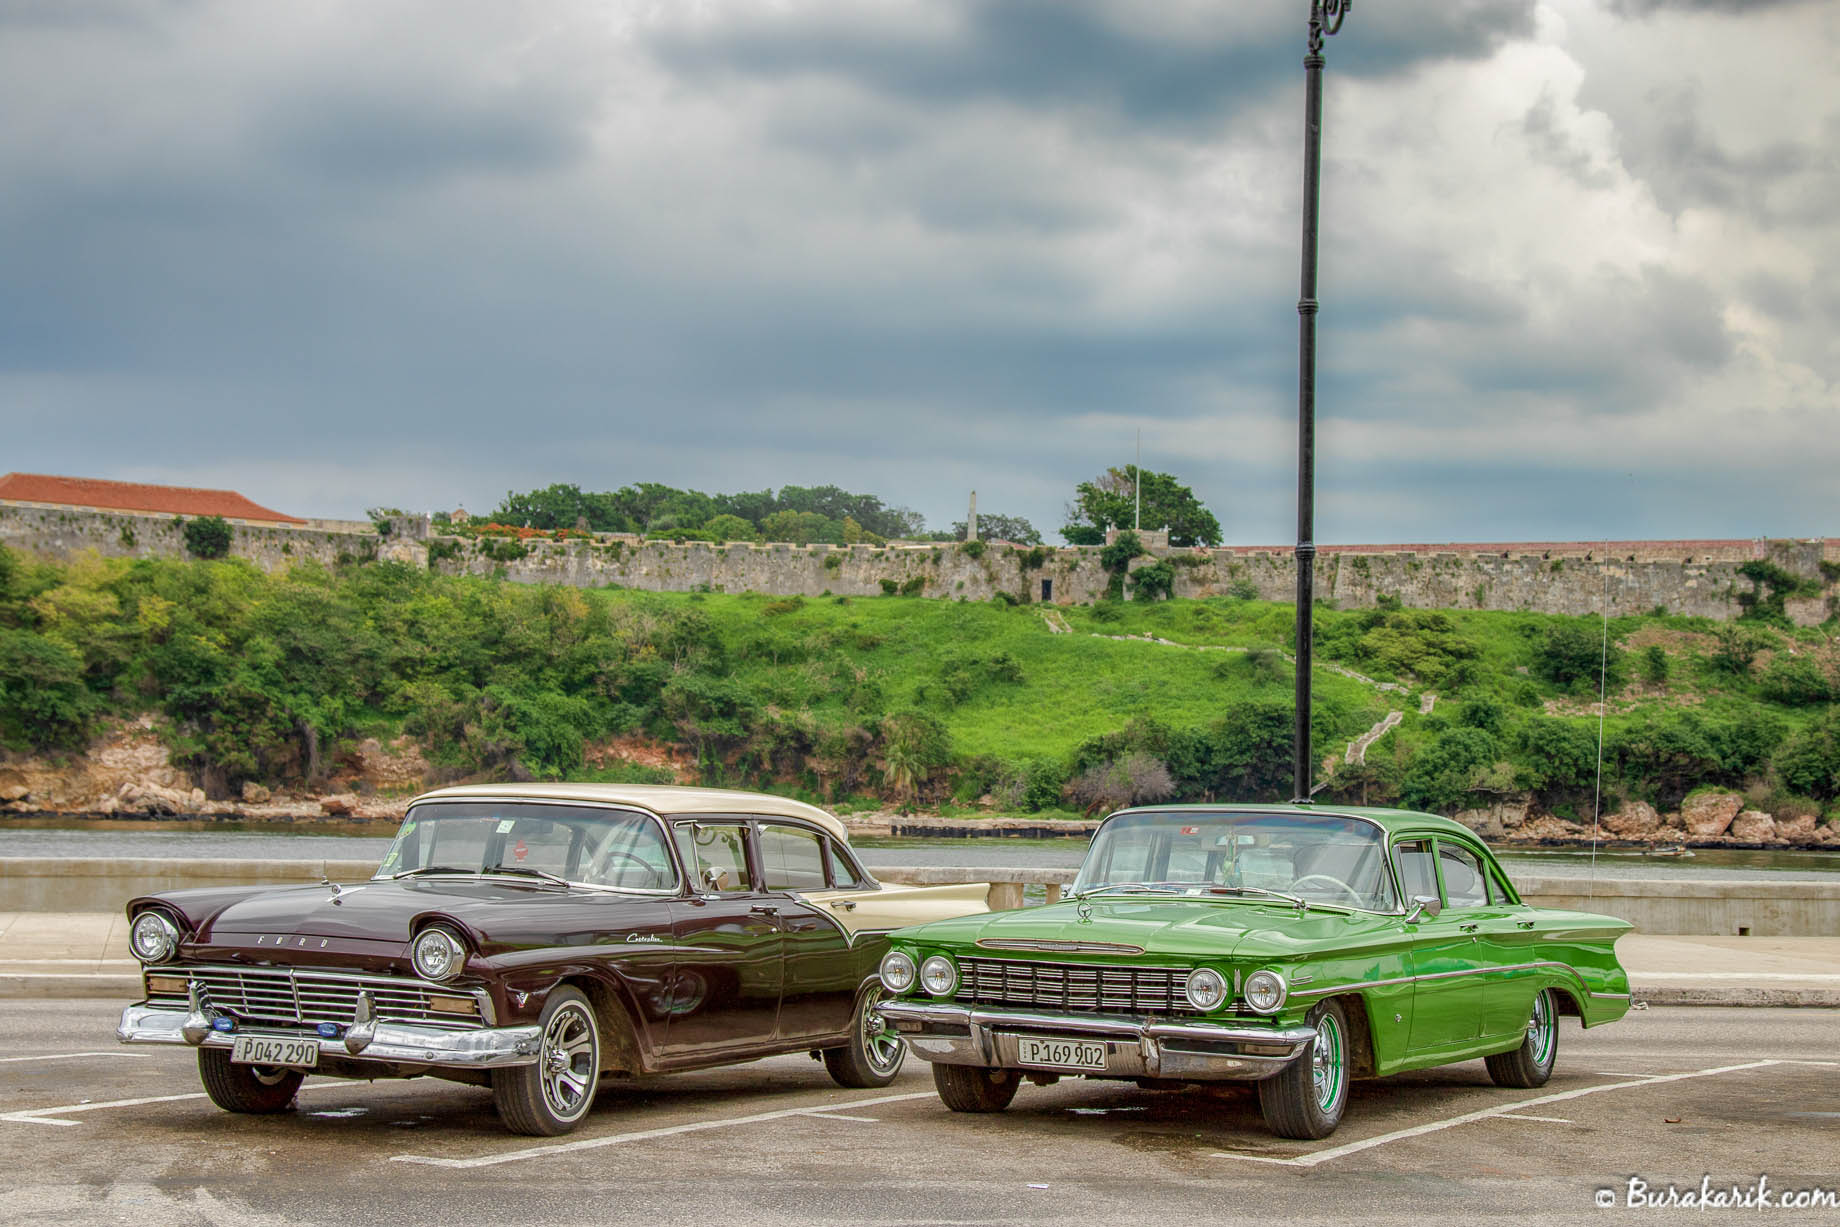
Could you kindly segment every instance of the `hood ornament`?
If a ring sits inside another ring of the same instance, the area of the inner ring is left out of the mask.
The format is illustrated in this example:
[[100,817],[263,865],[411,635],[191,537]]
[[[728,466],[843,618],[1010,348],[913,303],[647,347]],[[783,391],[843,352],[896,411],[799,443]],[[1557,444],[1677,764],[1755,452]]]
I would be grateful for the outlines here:
[[1077,902],[1076,909],[1078,920],[1082,923],[1091,923],[1092,906],[1088,898],[1082,897]]

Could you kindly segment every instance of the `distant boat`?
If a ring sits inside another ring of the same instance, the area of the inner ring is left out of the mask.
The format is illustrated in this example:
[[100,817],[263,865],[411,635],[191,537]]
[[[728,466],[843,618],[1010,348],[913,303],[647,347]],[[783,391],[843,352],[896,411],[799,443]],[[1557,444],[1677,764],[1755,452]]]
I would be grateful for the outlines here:
[[1662,857],[1690,857],[1695,854],[1683,845],[1678,844],[1674,845],[1656,846],[1642,850],[1642,855]]

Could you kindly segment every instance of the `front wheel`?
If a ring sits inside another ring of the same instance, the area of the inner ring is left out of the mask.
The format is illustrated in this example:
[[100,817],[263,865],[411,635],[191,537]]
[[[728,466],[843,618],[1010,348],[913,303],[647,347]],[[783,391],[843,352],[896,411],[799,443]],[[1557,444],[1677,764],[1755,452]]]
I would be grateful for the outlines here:
[[1484,1060],[1489,1074],[1497,1085],[1515,1088],[1535,1088],[1545,1085],[1550,1077],[1556,1060],[1558,1011],[1556,995],[1552,989],[1543,989],[1536,995],[1521,1046],[1509,1052],[1489,1056]]
[[208,1096],[214,1104],[223,1110],[246,1114],[271,1114],[284,1111],[292,1104],[304,1078],[303,1071],[286,1067],[250,1065],[233,1063],[228,1052],[220,1048],[199,1048],[197,1055],[200,1078]]
[[565,986],[551,993],[540,1017],[541,1041],[535,1064],[492,1070],[492,1088],[495,1107],[504,1125],[514,1133],[535,1136],[557,1136],[573,1130],[587,1114],[592,1105],[599,1078],[601,1062],[597,1020],[592,1005],[582,992]]
[[1311,1140],[1326,1137],[1337,1128],[1345,1110],[1349,1081],[1348,1036],[1345,1010],[1338,1001],[1330,1000],[1318,1004],[1305,1019],[1316,1031],[1316,1038],[1307,1050],[1278,1073],[1257,1083],[1261,1112],[1270,1131],[1282,1137]]
[[871,985],[860,994],[853,1018],[849,1043],[842,1046],[823,1050],[823,1059],[827,1072],[838,1085],[848,1088],[876,1088],[888,1085],[898,1073],[906,1054],[905,1042],[873,1012],[873,1008],[883,996],[880,985]]
[[981,1067],[935,1063],[932,1068],[937,1092],[944,1104],[952,1111],[974,1113],[991,1113],[1003,1111],[1013,1099],[1020,1081],[1019,1072]]

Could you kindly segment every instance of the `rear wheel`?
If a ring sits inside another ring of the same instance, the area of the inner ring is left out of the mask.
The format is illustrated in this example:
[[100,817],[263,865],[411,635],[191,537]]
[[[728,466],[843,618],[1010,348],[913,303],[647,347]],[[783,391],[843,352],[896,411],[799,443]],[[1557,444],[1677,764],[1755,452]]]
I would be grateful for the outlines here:
[[1337,1129],[1345,1108],[1349,1083],[1349,1053],[1346,1014],[1340,1002],[1331,1000],[1317,1004],[1305,1020],[1316,1029],[1316,1038],[1304,1053],[1275,1075],[1257,1082],[1261,1113],[1272,1132],[1285,1138],[1312,1139],[1324,1138]]
[[219,1048],[199,1048],[197,1056],[200,1079],[210,1100],[223,1110],[247,1114],[271,1114],[284,1111],[291,1105],[304,1078],[302,1071],[285,1067],[238,1064],[231,1062],[229,1051]]
[[848,1088],[874,1088],[888,1085],[898,1073],[906,1054],[906,1045],[899,1036],[874,1014],[873,1007],[884,996],[880,984],[872,984],[860,994],[853,1019],[849,1043],[842,1046],[823,1050],[823,1059],[827,1072],[838,1085]]
[[1020,1081],[1019,1072],[980,1067],[935,1063],[932,1068],[937,1091],[941,1100],[954,1112],[991,1113],[1003,1111],[1013,1099]]
[[1521,1046],[1509,1052],[1488,1056],[1485,1061],[1490,1076],[1497,1085],[1515,1088],[1534,1088],[1546,1085],[1556,1061],[1558,1012],[1557,996],[1552,989],[1543,989],[1536,995]]
[[536,1064],[492,1070],[493,1102],[505,1126],[515,1133],[536,1136],[554,1136],[570,1132],[587,1114],[592,1105],[599,1078],[601,1062],[598,1026],[592,1005],[582,992],[565,986],[551,993],[540,1018],[541,1040]]

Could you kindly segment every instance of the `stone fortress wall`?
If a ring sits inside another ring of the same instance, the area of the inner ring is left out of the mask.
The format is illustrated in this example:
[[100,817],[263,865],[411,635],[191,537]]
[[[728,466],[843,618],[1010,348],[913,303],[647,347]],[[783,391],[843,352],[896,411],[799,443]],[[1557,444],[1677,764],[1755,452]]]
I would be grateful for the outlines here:
[[[998,542],[837,546],[647,541],[627,535],[524,544],[434,535],[425,516],[392,519],[387,537],[367,523],[313,522],[302,528],[233,524],[232,553],[272,572],[303,561],[391,560],[452,574],[497,575],[518,582],[665,591],[753,592],[784,596],[876,596],[892,590],[933,598],[985,601],[1002,592],[1019,601],[1075,604],[1102,597],[1109,582],[1097,547],[1029,548]],[[1656,610],[1727,620],[1742,612],[1737,597],[1754,587],[1738,570],[1746,561],[1765,560],[1820,587],[1819,595],[1787,601],[1787,612],[1797,624],[1816,625],[1840,609],[1840,538],[1801,540],[1677,541],[1321,546],[1314,565],[1316,596],[1348,608],[1372,607],[1383,595],[1415,608],[1515,610],[1570,614],[1639,614]],[[167,516],[0,505],[0,545],[68,561],[90,550],[106,557],[184,557],[182,525]],[[1158,534],[1144,533],[1153,554],[1133,561],[1133,569],[1165,558],[1175,567],[1175,596],[1200,597],[1250,591],[1265,599],[1288,602],[1294,595],[1294,561],[1289,547],[1167,548]]]

